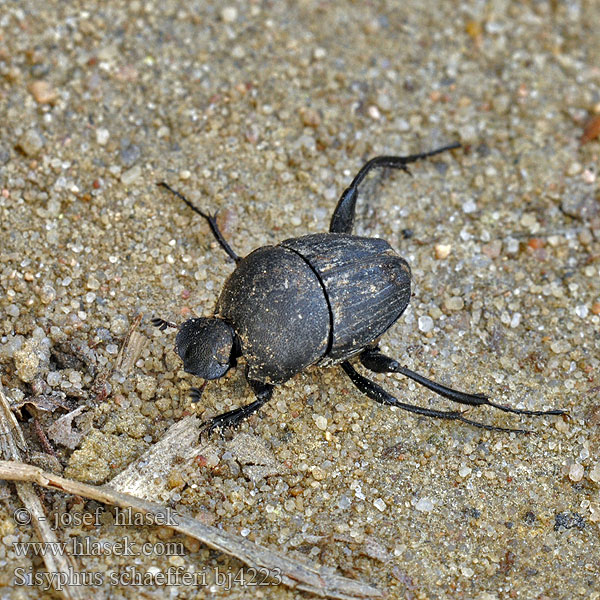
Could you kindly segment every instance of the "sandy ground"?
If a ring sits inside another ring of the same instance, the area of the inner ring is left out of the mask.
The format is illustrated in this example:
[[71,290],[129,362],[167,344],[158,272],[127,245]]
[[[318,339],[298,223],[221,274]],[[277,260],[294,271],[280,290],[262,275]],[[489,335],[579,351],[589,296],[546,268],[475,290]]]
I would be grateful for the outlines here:
[[[231,440],[216,440],[216,459],[196,462],[169,476],[166,500],[248,539],[337,569],[338,573],[373,584],[392,598],[600,598],[600,213],[597,138],[580,144],[585,124],[600,112],[600,5],[596,2],[269,2],[59,2],[0,2],[0,372],[6,393],[18,405],[34,463],[86,482],[104,483],[145,452],[187,412],[207,417],[252,400],[241,367],[207,386],[200,405],[190,405],[188,388],[200,382],[183,372],[173,349],[174,333],[154,330],[149,319],[157,315],[179,323],[193,314],[208,315],[233,264],[214,241],[205,222],[154,184],[164,179],[206,210],[219,210],[219,224],[233,247],[243,256],[258,246],[326,229],[338,196],[367,158],[380,154],[412,154],[459,140],[464,148],[413,165],[411,178],[400,172],[378,172],[364,183],[355,226],[359,234],[386,238],[412,264],[414,293],[409,308],[382,340],[382,349],[416,371],[466,391],[489,393],[498,403],[529,409],[565,408],[568,417],[520,417],[489,408],[469,409],[468,417],[501,427],[531,428],[531,435],[482,430],[463,424],[418,417],[373,403],[354,389],[341,369],[310,369],[278,388],[272,400],[238,432],[256,438],[278,467],[252,478],[230,450]],[[130,566],[142,573],[174,566],[207,573],[206,587],[112,585],[107,578],[86,589],[86,597],[113,598],[298,597],[287,588],[219,585],[218,572],[239,572],[243,565],[186,538],[182,556],[77,557],[80,569],[105,575]],[[21,506],[10,484],[1,485],[0,599],[58,598],[14,574],[44,572],[41,558],[16,556],[13,543],[36,539],[30,526],[17,524],[12,513]],[[107,510],[102,524],[83,532],[97,540],[164,540],[170,535],[159,528],[118,528]],[[399,376],[375,377],[401,400],[440,410],[451,404]],[[137,315],[144,315],[137,331],[149,341],[128,372],[112,371],[125,335]],[[46,491],[42,500],[52,514],[95,510],[96,504]],[[51,424],[80,405],[67,445]],[[55,459],[33,431],[33,415],[48,435]],[[66,539],[82,531],[67,524],[59,530]]]

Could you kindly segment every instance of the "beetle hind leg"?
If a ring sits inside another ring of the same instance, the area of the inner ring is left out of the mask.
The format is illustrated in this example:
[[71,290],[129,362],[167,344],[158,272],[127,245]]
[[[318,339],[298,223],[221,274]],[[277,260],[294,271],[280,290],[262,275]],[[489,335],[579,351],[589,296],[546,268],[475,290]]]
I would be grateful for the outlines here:
[[531,433],[529,430],[498,427],[475,421],[466,418],[461,411],[442,411],[425,408],[414,405],[401,402],[376,383],[361,375],[347,362],[342,362],[341,366],[358,390],[377,402],[389,406],[394,406],[413,413],[428,417],[459,421],[473,426],[491,431],[522,433]]
[[436,155],[440,153],[460,147],[460,143],[454,143],[446,146],[423,153],[401,157],[402,156],[377,156],[367,162],[359,171],[347,189],[343,192],[331,218],[330,227],[330,232],[337,233],[351,233],[353,226],[355,213],[356,203],[358,196],[358,187],[371,169],[384,167],[397,168],[402,170],[410,175],[407,164]]
[[433,381],[401,365],[397,361],[382,354],[376,348],[363,351],[360,356],[361,363],[371,371],[381,373],[401,373],[437,394],[455,402],[472,406],[488,405],[508,413],[531,416],[554,415],[561,415],[567,412],[560,409],[555,409],[544,411],[537,411],[514,408],[492,402],[486,395],[478,394],[469,394],[455,390]]

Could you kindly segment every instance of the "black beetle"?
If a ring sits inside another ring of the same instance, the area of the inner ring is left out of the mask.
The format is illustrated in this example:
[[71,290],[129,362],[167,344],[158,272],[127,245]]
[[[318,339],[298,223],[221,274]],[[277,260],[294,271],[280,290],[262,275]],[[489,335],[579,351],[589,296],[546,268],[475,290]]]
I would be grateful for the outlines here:
[[[365,368],[377,373],[401,373],[436,393],[453,401],[468,405],[489,405],[504,411],[524,415],[561,415],[563,410],[535,411],[516,409],[494,403],[484,395],[459,392],[417,374],[380,352],[377,345],[379,339],[400,317],[409,303],[411,274],[409,266],[383,239],[353,236],[352,231],[359,185],[371,169],[378,167],[398,168],[409,174],[407,164],[459,147],[458,142],[428,152],[407,156],[377,156],[365,164],[342,195],[332,216],[329,233],[314,234],[286,240],[277,245],[258,248],[242,259],[231,248],[218,229],[215,215],[206,214],[163,181],[158,184],[173,193],[207,221],[218,243],[238,265],[225,284],[212,317],[189,319],[180,326],[176,338],[176,350],[183,361],[185,371],[207,380],[221,378],[243,356],[246,361],[246,377],[256,396],[256,401],[210,419],[205,425],[210,430],[234,426],[256,411],[272,397],[274,385],[281,384],[311,365],[329,366],[339,364],[359,390],[375,401],[426,416],[460,421],[490,430],[524,432],[528,430],[495,427],[465,418],[461,411],[439,411],[400,402],[378,385],[357,372],[348,360],[357,355]],[[151,322],[162,330],[179,326],[155,317]],[[203,388],[192,388],[192,398],[197,402]]]

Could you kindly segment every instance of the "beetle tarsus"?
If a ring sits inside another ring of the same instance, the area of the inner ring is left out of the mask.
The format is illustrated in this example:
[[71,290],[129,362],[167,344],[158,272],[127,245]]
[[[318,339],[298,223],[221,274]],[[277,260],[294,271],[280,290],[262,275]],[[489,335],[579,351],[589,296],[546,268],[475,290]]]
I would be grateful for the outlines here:
[[379,403],[400,408],[413,413],[428,417],[460,421],[473,426],[491,431],[509,432],[516,433],[532,433],[529,430],[494,426],[464,418],[462,411],[440,411],[417,406],[401,402],[377,384],[365,377],[361,375],[347,362],[342,362],[341,366],[356,387],[363,393],[373,400]]
[[507,406],[498,404],[488,400],[485,404],[487,404],[502,411],[515,414],[531,416],[558,415],[558,416],[567,414],[567,411],[560,409],[553,409],[544,411],[542,410],[534,410],[520,409],[514,408]]
[[165,331],[168,328],[178,328],[177,324],[170,322],[158,317],[151,318],[151,324],[156,327],[161,331]]
[[384,355],[376,348],[371,348],[362,352],[360,356],[361,363],[369,370],[380,373],[401,373],[437,394],[455,402],[472,406],[488,405],[503,411],[515,414],[531,416],[556,415],[563,415],[567,412],[558,408],[546,411],[538,411],[513,408],[490,401],[486,395],[480,394],[470,394],[458,391],[431,380],[399,364],[396,360]]
[[378,156],[371,159],[361,168],[349,186],[342,194],[331,219],[330,226],[330,232],[337,233],[351,233],[353,227],[356,204],[358,196],[358,187],[371,169],[384,167],[397,168],[402,170],[410,176],[411,174],[407,166],[407,164],[439,154],[460,147],[460,143],[454,143],[423,153],[406,156]]
[[157,182],[157,186],[162,187],[166,189],[183,201],[194,211],[201,216],[207,221],[216,240],[225,251],[236,263],[242,259],[233,250],[220,231],[216,220],[217,212],[212,215],[201,210],[192,203],[182,194],[174,189],[165,182]]

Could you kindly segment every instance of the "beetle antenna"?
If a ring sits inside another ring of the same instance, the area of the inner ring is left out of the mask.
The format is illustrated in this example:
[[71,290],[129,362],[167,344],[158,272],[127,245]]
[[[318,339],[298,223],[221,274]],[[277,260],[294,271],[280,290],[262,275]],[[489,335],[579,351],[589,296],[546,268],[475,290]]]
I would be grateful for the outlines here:
[[162,331],[164,331],[168,328],[176,328],[180,327],[176,324],[172,322],[170,322],[158,317],[155,317],[151,319],[151,321],[152,325],[158,328]]
[[165,188],[180,199],[195,212],[201,216],[207,221],[216,240],[225,251],[237,264],[241,259],[233,250],[225,239],[218,227],[216,219],[217,213],[211,215],[198,208],[182,194],[174,189],[165,182],[157,182],[157,186]]

